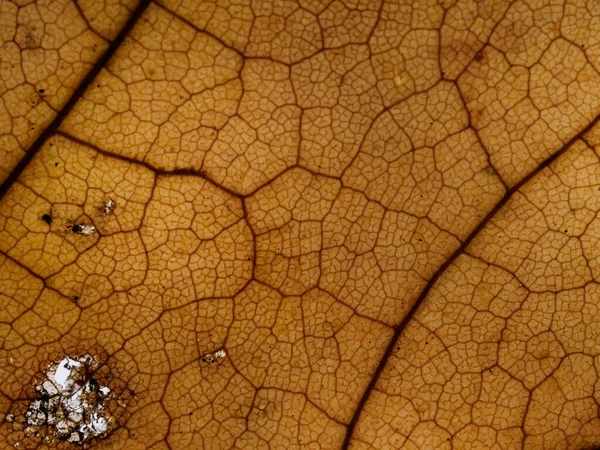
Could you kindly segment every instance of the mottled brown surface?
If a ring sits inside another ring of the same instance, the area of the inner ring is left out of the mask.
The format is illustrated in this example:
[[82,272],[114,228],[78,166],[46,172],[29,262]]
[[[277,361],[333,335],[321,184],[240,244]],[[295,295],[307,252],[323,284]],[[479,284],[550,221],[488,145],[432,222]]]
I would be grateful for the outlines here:
[[0,300],[0,448],[76,448],[71,444],[27,430],[23,418],[41,371],[65,355],[90,353],[103,363],[96,377],[120,396],[121,413],[111,435],[94,443],[94,448],[127,449],[585,449],[600,446],[600,113],[600,3],[593,0],[343,0],[160,0],[156,2],[68,0],[0,2]]

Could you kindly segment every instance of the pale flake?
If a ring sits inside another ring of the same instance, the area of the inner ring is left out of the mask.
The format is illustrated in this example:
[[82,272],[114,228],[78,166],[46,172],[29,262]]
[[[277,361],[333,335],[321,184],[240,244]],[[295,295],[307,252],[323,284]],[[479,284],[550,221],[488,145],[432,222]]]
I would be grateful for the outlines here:
[[108,198],[103,208],[103,212],[106,214],[111,214],[114,209],[116,205],[114,200],[112,198]]
[[212,364],[216,363],[222,359],[226,356],[226,352],[223,348],[214,352],[202,355],[201,359],[202,361],[207,363]]
[[96,360],[89,355],[74,357],[67,356],[60,361],[51,365],[46,373],[46,379],[35,388],[42,398],[31,402],[25,414],[27,429],[31,433],[37,432],[36,427],[48,426],[52,435],[76,444],[84,444],[94,438],[104,435],[108,430],[112,420],[105,408],[105,400],[109,398],[111,389],[106,386],[98,386],[98,382],[89,377],[89,372],[95,370],[98,364]]
[[60,362],[54,373],[48,373],[49,380],[63,389],[69,386],[72,381],[70,378],[72,368],[80,367],[82,365],[77,361],[72,359],[67,356],[65,359]]
[[96,227],[93,225],[78,224],[74,224],[70,226],[69,227],[73,233],[82,235],[87,236],[91,235],[96,232]]

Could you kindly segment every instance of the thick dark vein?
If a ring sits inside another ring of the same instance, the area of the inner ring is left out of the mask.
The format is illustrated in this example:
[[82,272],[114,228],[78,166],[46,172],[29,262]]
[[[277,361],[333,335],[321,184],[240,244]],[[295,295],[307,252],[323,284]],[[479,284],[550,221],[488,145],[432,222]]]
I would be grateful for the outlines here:
[[536,169],[531,172],[518,183],[508,190],[502,198],[469,235],[460,246],[436,272],[427,284],[403,320],[395,327],[393,335],[368,386],[362,396],[347,429],[346,435],[341,450],[347,450],[350,445],[354,430],[366,403],[371,393],[375,387],[401,335],[439,278],[446,270],[466,249],[474,239],[509,200],[517,192],[528,182],[563,154],[578,140],[588,133],[600,120],[600,113],[585,128],[575,135],[562,147],[556,152],[541,163]]
[[47,139],[52,136],[97,76],[102,69],[104,68],[148,7],[151,2],[150,0],[141,0],[129,19],[116,37],[91,69],[66,103],[49,125],[44,129],[6,179],[0,186],[0,202],[14,182],[18,179],[20,175],[43,146]]

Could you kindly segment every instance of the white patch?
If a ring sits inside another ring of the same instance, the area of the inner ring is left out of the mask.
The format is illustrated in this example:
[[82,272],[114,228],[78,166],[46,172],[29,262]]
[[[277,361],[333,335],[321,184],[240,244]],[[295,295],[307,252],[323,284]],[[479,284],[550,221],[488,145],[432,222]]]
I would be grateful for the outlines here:
[[70,378],[72,368],[80,367],[81,363],[66,356],[58,365],[54,373],[48,373],[48,379],[54,383],[54,384],[63,389],[69,386],[72,381]]
[[81,225],[81,229],[80,234],[87,235],[85,236],[95,233],[96,229],[95,226],[91,225]]
[[109,198],[106,202],[103,208],[103,212],[106,214],[110,214],[114,209],[116,205],[115,202],[112,198]]
[[32,401],[25,414],[26,424],[31,433],[37,432],[36,427],[48,426],[51,432],[55,436],[73,443],[84,444],[94,438],[104,435],[109,429],[112,419],[105,408],[105,403],[109,398],[111,389],[106,386],[100,386],[89,374],[98,367],[97,361],[89,355],[74,357],[67,356],[57,363],[52,364],[46,373],[46,379],[35,388],[41,398]]
[[74,233],[82,235],[87,236],[91,235],[96,232],[96,227],[93,225],[78,224],[74,224],[69,226],[69,227]]
[[202,355],[201,360],[208,363],[212,364],[216,363],[222,359],[226,357],[226,352],[223,348],[212,353],[209,353]]

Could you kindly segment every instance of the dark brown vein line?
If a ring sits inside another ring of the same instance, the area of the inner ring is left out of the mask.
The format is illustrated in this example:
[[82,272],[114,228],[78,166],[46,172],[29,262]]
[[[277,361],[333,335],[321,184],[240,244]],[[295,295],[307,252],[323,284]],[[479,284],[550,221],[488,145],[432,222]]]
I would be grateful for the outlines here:
[[236,53],[243,58],[246,56],[239,50],[232,45],[228,44],[215,34],[198,26],[193,23],[188,19],[178,14],[178,13],[164,5],[162,1],[158,0],[154,2],[154,6],[158,7],[163,10],[168,14],[171,15],[181,21],[194,30],[199,33],[205,34],[221,44],[225,48],[230,50]]
[[6,179],[0,186],[0,202],[15,181],[16,181],[31,161],[40,150],[46,141],[60,126],[62,122],[67,116],[100,72],[106,65],[123,42],[128,34],[138,21],[151,2],[150,0],[141,0],[126,23],[117,36],[87,74],[66,103],[49,125],[44,129]]
[[194,176],[206,181],[223,191],[236,198],[242,199],[244,196],[218,183],[201,170],[189,169],[178,169],[168,170],[157,168],[148,162],[105,150],[99,147],[62,130],[57,130],[54,134],[62,137],[85,147],[93,150],[97,153],[107,157],[143,167],[151,171],[157,176]]
[[401,335],[439,278],[446,270],[467,248],[474,239],[509,200],[518,191],[533,178],[563,154],[578,140],[588,133],[600,120],[600,113],[583,129],[575,135],[562,147],[552,155],[542,162],[539,166],[506,192],[502,198],[469,235],[460,246],[433,275],[405,317],[396,327],[393,335],[372,377],[370,382],[362,396],[351,420],[348,425],[344,441],[342,445],[342,450],[346,450],[349,448],[354,430],[366,403],[371,393],[375,387]]

